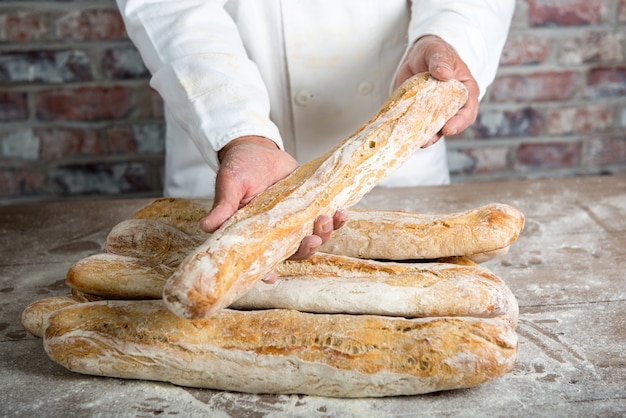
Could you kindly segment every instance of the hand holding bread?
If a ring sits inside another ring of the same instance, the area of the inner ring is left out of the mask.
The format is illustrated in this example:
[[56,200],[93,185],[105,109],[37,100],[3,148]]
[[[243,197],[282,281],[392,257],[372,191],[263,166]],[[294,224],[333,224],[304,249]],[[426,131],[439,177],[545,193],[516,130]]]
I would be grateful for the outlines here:
[[[367,125],[328,154],[308,164],[252,201],[212,235],[197,227],[212,202],[199,199],[157,199],[111,230],[103,252],[78,261],[68,270],[67,283],[73,290],[73,296],[40,300],[27,307],[21,320],[26,330],[42,337],[49,357],[75,372],[126,378],[166,381],[187,386],[258,393],[293,393],[348,397],[407,395],[474,386],[510,371],[515,362],[517,350],[517,301],[503,281],[487,269],[468,260],[507,249],[523,228],[523,214],[508,205],[493,204],[463,212],[433,215],[386,211],[352,211],[348,222],[318,255],[302,261],[287,260],[304,235],[308,234],[317,215],[352,204],[445,121],[448,114],[463,103],[464,92],[453,83],[441,83],[419,75],[396,94]],[[276,269],[280,277],[273,286],[257,282],[269,270]]]

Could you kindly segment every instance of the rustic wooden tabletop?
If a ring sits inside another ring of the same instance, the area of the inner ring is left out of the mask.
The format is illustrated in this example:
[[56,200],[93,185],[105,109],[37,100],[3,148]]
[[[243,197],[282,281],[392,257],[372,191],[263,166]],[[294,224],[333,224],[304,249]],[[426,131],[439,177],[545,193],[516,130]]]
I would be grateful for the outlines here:
[[292,395],[257,395],[185,388],[165,383],[105,378],[73,374],[47,358],[40,340],[25,333],[20,326],[20,313],[29,303],[49,296],[69,294],[63,278],[71,263],[101,251],[108,230],[147,203],[148,199],[26,204],[0,207],[0,360],[0,416],[316,416],[327,417],[364,416],[472,416],[509,417],[548,416],[553,417],[626,416],[626,276],[623,265],[626,255],[626,176],[608,176],[571,179],[469,184],[407,189],[375,189],[359,203],[361,207],[418,211],[425,213],[457,212],[493,202],[509,203],[523,211],[527,219],[524,232],[506,255],[484,264],[506,282],[520,302],[519,360],[511,373],[475,388],[409,397],[373,399],[337,399]]

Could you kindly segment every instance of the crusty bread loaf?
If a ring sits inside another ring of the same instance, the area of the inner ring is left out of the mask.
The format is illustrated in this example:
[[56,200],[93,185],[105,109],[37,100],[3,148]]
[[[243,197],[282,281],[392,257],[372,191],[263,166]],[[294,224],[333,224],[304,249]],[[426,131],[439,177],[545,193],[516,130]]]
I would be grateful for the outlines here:
[[524,224],[524,215],[514,207],[503,204],[490,204],[481,207],[458,213],[428,215],[397,211],[351,210],[346,224],[334,232],[330,240],[321,247],[320,251],[330,253],[362,258],[395,260],[426,259],[455,256],[468,256],[500,250],[507,247],[518,238]]
[[161,298],[164,284],[174,270],[168,266],[139,258],[107,253],[90,256],[80,260],[72,265],[66,274],[66,284],[72,288],[89,294],[111,299],[140,299]]
[[191,250],[205,241],[201,235],[189,235],[178,229],[163,222],[152,220],[142,220],[130,219],[121,222],[113,227],[106,239],[104,250],[108,253],[135,257],[172,267],[178,266]]
[[[516,327],[518,315],[517,301],[505,283],[486,269],[479,266],[464,266],[445,263],[427,263],[411,265],[387,262],[381,263],[344,257],[341,261],[337,255],[326,272],[318,268],[311,269],[311,272],[282,276],[274,284],[258,283],[229,307],[237,309],[259,309],[278,308],[293,309],[305,312],[326,313],[370,314],[411,318],[420,317],[466,316],[499,318]],[[373,269],[368,272],[368,268],[361,266],[366,263]]]
[[[280,278],[273,284],[258,282],[244,295],[232,304],[232,308],[244,310],[282,308],[298,310],[303,312],[369,314],[409,317],[462,316],[499,317],[515,327],[518,315],[518,306],[515,298],[504,282],[488,270],[461,258],[452,260],[457,263],[407,263],[379,262],[334,255],[318,254],[306,260],[284,262],[276,268]],[[84,259],[74,264],[68,272],[67,281],[68,285],[85,293],[111,299],[155,299],[160,298],[164,284],[172,270],[164,266],[129,257],[110,254],[99,254]]]
[[58,296],[41,299],[30,304],[22,311],[21,320],[21,324],[25,331],[37,337],[42,337],[44,330],[44,324],[47,317],[54,312],[68,306],[71,306],[81,302],[77,298],[70,296]]
[[517,336],[511,327],[500,321],[476,318],[433,318],[412,320],[365,315],[319,315],[281,309],[243,312],[226,309],[207,319],[190,320],[174,315],[159,301],[107,301],[81,304],[56,311],[48,318],[44,341],[45,350],[52,359],[75,372],[98,375],[172,382],[179,385],[256,393],[295,393],[339,397],[370,397],[418,394],[442,390],[472,387],[512,370],[517,353]]
[[[523,229],[524,216],[518,209],[506,204],[493,203],[465,211],[440,214],[426,214],[401,211],[367,210],[350,209],[347,222],[332,234],[330,239],[319,251],[329,253],[369,259],[418,260],[455,256],[466,256],[477,262],[483,262],[506,253],[510,244],[515,241]],[[134,234],[136,229],[140,229],[146,243],[137,242],[134,255],[145,259],[154,257],[155,249],[149,247],[160,232],[155,221],[160,221],[185,231],[192,231],[206,213],[202,208],[210,207],[210,199],[156,199],[133,215],[132,227],[118,228],[108,238],[119,242],[136,241],[136,238],[124,238],[121,233]],[[198,244],[197,239],[206,239],[208,234],[197,232],[193,241],[185,232],[177,235],[168,234],[168,246],[179,255],[191,253]],[[114,242],[107,246],[109,252],[115,252],[119,244]],[[145,250],[145,256],[139,253]]]
[[209,212],[212,207],[213,201],[209,199],[162,198],[158,198],[151,202],[133,214],[132,219],[140,219],[157,220],[172,226],[190,235],[204,235],[204,239],[208,238],[208,234],[201,230],[199,226],[199,221]]
[[425,73],[413,77],[403,84],[389,99],[374,118],[355,133],[324,155],[299,167],[289,176],[266,190],[228,220],[180,265],[168,281],[164,289],[164,301],[174,313],[187,318],[204,318],[229,305],[249,290],[256,281],[265,277],[280,263],[295,252],[303,238],[311,233],[315,219],[321,214],[327,214],[354,204],[367,192],[436,134],[467,100],[467,90],[459,81],[440,82]]

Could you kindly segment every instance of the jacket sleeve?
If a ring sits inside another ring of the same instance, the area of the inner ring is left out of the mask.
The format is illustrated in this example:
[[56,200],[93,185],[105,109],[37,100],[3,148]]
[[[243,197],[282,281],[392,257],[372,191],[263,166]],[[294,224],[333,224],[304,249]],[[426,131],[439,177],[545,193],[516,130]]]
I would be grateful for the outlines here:
[[410,45],[420,37],[426,35],[436,35],[443,39],[453,47],[468,66],[480,88],[480,97],[483,97],[488,86],[493,82],[499,62],[503,47],[506,40],[515,6],[515,0],[412,0],[411,19],[408,36]]
[[218,165],[216,152],[233,139],[246,135],[257,135],[266,137],[283,146],[278,129],[269,119],[270,104],[266,88],[255,64],[248,58],[235,24],[224,8],[225,1],[203,0],[116,0],[129,36],[139,51],[152,76],[150,84],[160,94],[173,117],[193,140],[206,161],[216,170]]

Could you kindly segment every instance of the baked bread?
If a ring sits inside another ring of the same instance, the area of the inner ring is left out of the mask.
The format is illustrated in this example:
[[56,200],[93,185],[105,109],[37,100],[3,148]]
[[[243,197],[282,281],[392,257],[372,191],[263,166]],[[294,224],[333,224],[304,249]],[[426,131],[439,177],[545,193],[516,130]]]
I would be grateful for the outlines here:
[[181,263],[165,285],[163,296],[166,304],[174,313],[187,318],[204,318],[231,304],[250,289],[255,282],[267,276],[277,265],[295,252],[303,238],[311,233],[315,219],[321,214],[331,213],[354,204],[367,192],[402,163],[417,149],[427,143],[467,100],[467,90],[459,81],[441,82],[424,73],[408,79],[388,100],[374,117],[353,135],[322,156],[299,167],[288,177],[269,188],[236,213]]
[[[518,306],[515,298],[504,282],[487,269],[462,258],[432,263],[406,263],[380,262],[326,254],[318,254],[306,260],[296,261],[286,261],[277,267],[279,279],[273,284],[258,282],[245,294],[232,304],[231,308],[244,310],[282,308],[318,313],[336,313],[369,314],[408,317],[460,316],[499,317],[515,327],[518,315]],[[143,260],[130,257],[110,254],[98,254],[84,259],[76,263],[69,269],[66,282],[71,288],[88,294],[111,299],[157,299],[161,297],[163,286],[173,269]]]
[[106,253],[89,256],[80,260],[70,267],[66,275],[66,284],[73,289],[89,294],[111,299],[155,299],[161,297],[164,284],[175,269],[147,260],[135,257]]
[[37,337],[43,337],[44,328],[44,324],[47,317],[54,312],[68,306],[71,306],[79,303],[79,299],[69,296],[58,296],[41,299],[30,304],[22,311],[21,320],[21,324],[24,330]]
[[[420,260],[456,256],[466,256],[477,262],[483,262],[506,252],[522,231],[524,224],[524,216],[518,209],[506,204],[493,203],[461,212],[438,214],[425,214],[401,211],[367,210],[350,209],[348,219],[342,228],[335,231],[328,242],[321,247],[320,252],[370,259],[405,260]],[[197,232],[200,219],[206,215],[205,208],[210,207],[210,200],[165,198],[155,200],[134,214],[132,220],[113,230],[107,240],[107,251],[126,255],[130,255],[124,247],[129,241],[135,243],[133,255],[141,258],[154,259],[162,247],[153,248],[155,237],[161,233],[155,221],[163,222],[179,230],[192,232],[191,238],[187,233],[167,234],[167,244],[172,252],[183,256],[194,250],[200,240],[209,237],[206,233]],[[138,242],[136,236],[143,236],[145,242]],[[128,239],[122,234],[135,234]]]
[[56,311],[48,318],[43,345],[50,358],[74,372],[114,377],[163,381],[186,386],[254,393],[294,393],[338,397],[372,397],[419,394],[442,390],[472,387],[508,372],[514,365],[517,349],[517,337],[513,329],[502,321],[480,318],[449,318],[405,319],[366,315],[312,314],[282,309],[244,312],[225,309],[206,319],[190,320],[174,315],[159,301],[105,301],[79,304]]
[[520,211],[510,205],[494,203],[462,212],[432,215],[398,211],[350,210],[347,224],[333,232],[331,239],[320,248],[321,252],[373,259],[405,260],[416,259],[435,259],[441,257],[481,255],[506,248],[517,239],[524,226],[524,216]]

